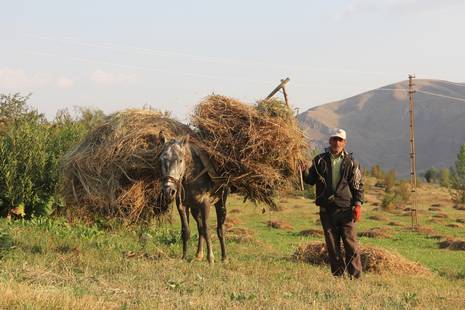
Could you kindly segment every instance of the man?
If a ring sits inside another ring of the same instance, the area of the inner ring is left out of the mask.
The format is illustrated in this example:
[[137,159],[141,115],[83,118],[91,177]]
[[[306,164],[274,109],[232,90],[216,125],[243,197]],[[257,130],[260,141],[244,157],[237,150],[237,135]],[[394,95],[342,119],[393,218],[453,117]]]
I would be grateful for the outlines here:
[[[335,128],[329,139],[329,150],[315,157],[310,168],[304,170],[304,181],[311,185],[316,185],[316,205],[320,207],[320,218],[324,233],[332,274],[336,276],[342,276],[346,270],[352,278],[360,278],[362,270],[360,252],[357,239],[355,222],[359,221],[361,216],[361,207],[364,191],[361,172],[358,163],[345,151],[346,141],[346,131]],[[342,239],[345,251],[345,260],[341,254],[341,239]]]

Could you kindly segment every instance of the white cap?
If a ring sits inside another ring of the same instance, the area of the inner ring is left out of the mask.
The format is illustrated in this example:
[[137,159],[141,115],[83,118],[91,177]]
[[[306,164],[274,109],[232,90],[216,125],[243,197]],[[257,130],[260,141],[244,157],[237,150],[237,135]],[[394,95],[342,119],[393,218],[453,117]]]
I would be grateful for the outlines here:
[[343,139],[346,140],[346,131],[342,129],[338,128],[334,128],[331,133],[330,138],[333,137],[338,137]]

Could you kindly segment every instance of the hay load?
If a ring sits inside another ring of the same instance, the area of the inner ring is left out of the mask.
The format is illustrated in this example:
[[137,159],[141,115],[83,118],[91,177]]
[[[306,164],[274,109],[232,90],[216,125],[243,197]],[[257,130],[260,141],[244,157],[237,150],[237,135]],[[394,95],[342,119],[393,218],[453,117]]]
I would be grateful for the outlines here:
[[132,109],[113,114],[107,117],[102,124],[90,132],[85,139],[64,157],[63,192],[67,206],[72,210],[73,214],[84,216],[111,218],[119,218],[129,222],[135,222],[147,220],[154,216],[160,216],[169,208],[162,200],[161,174],[158,158],[162,148],[159,138],[159,133],[162,129],[166,136],[170,138],[189,134],[193,135],[192,129],[170,118],[165,114],[151,110],[138,110]]
[[191,118],[191,123],[198,130],[199,146],[208,154],[216,169],[221,181],[228,184],[234,191],[255,202],[262,202],[272,207],[276,206],[272,198],[276,193],[290,189],[298,180],[298,165],[307,159],[307,146],[304,135],[290,109],[279,101],[273,100],[260,102],[254,106],[245,104],[235,99],[218,95],[212,95],[204,99],[196,108]]
[[[362,270],[365,272],[371,272],[380,274],[384,273],[420,275],[422,274],[426,275],[431,272],[425,267],[417,263],[408,260],[398,255],[383,249],[369,246],[361,246],[360,250],[362,265]],[[329,264],[328,255],[324,243],[318,242],[314,242],[298,247],[293,256],[294,259],[308,263],[318,265],[325,265]]]
[[291,110],[280,101],[265,101],[253,106],[242,103],[234,99],[216,95],[207,97],[196,108],[191,120],[195,129],[174,120],[162,113],[150,110],[127,110],[110,115],[104,120],[103,124],[92,130],[84,140],[64,157],[63,192],[67,206],[72,210],[73,215],[88,217],[120,218],[128,222],[138,222],[161,216],[168,208],[162,197],[162,189],[159,156],[163,146],[159,140],[159,132],[163,130],[167,138],[171,138],[191,135],[190,141],[209,159],[215,171],[210,175],[218,186],[227,185],[235,192],[253,201],[265,203],[272,207],[276,206],[272,198],[276,193],[290,189],[298,181],[299,163],[306,160],[307,148],[304,136]]

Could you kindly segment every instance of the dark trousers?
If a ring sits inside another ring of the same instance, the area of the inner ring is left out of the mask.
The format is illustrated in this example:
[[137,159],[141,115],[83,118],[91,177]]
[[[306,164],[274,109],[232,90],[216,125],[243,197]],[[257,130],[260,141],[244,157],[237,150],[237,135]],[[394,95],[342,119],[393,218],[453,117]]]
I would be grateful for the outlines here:
[[[320,218],[324,233],[328,255],[332,273],[335,276],[342,276],[346,270],[351,277],[359,278],[361,276],[362,268],[360,253],[356,232],[356,225],[353,220],[352,209],[348,208],[341,209],[335,208],[320,208]],[[343,243],[345,252],[345,259],[341,253],[341,238]]]

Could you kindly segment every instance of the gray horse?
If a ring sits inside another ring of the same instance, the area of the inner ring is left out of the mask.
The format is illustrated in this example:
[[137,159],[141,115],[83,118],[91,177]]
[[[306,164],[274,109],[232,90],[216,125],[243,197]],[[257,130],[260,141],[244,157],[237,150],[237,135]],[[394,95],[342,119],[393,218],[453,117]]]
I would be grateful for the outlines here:
[[182,228],[181,232],[183,244],[183,260],[187,255],[187,247],[190,236],[189,223],[189,210],[197,224],[199,237],[196,258],[200,260],[203,259],[203,247],[205,241],[207,246],[207,258],[210,263],[214,263],[214,258],[208,226],[208,221],[210,206],[213,203],[215,207],[217,216],[217,232],[221,248],[222,260],[226,260],[226,254],[223,230],[223,225],[226,218],[226,200],[228,193],[228,188],[216,186],[212,179],[212,174],[214,174],[206,156],[193,144],[189,142],[189,136],[186,136],[181,139],[175,139],[167,141],[162,131],[160,134],[160,141],[165,145],[160,155],[161,168],[163,180],[163,193],[167,203],[171,203],[174,199],[181,219]]

